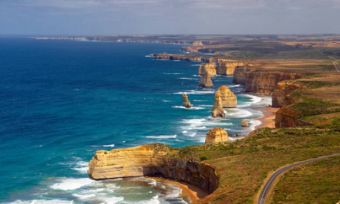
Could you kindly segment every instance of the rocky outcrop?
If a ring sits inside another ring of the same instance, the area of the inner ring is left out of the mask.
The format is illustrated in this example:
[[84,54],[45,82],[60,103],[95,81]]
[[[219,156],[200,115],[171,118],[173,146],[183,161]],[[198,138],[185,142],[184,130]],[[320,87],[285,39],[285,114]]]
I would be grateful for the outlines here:
[[187,94],[182,94],[182,96],[183,106],[187,108],[191,108],[192,106],[192,105],[189,99]]
[[235,70],[234,77],[234,83],[242,84],[245,85],[245,91],[247,92],[251,92],[256,93],[262,95],[271,95],[277,86],[280,81],[287,80],[292,80],[300,78],[301,74],[282,71],[260,70],[252,69],[244,67],[240,67]]
[[276,128],[293,127],[300,126],[301,124],[299,121],[299,113],[292,109],[288,107],[282,107],[276,112],[275,119],[275,126]]
[[237,67],[241,67],[245,65],[241,62],[226,60],[219,60],[217,68],[217,74],[222,75],[226,75],[228,76],[233,75]]
[[241,122],[241,126],[244,127],[249,127],[249,120],[247,119],[242,119]]
[[228,133],[222,128],[214,128],[208,131],[205,142],[205,144],[214,144],[228,141]]
[[150,56],[155,59],[166,60],[179,60],[183,61],[200,62],[208,62],[209,58],[198,55],[182,54],[170,54],[164,53],[162,54],[151,54]]
[[202,87],[208,88],[213,87],[213,84],[211,75],[210,75],[207,73],[201,76],[200,85]]
[[109,179],[142,176],[158,176],[190,184],[200,188],[208,193],[212,193],[218,186],[218,177],[213,167],[207,164],[201,162],[184,159],[176,157],[176,151],[167,146],[160,144],[153,144],[149,145],[145,145],[131,148],[119,149],[114,149],[110,151],[98,150],[89,163],[89,176],[93,179],[99,180],[100,179]]
[[223,108],[222,96],[221,95],[220,91],[216,91],[215,96],[214,106],[213,107],[211,113],[212,117],[217,118],[215,117],[219,117],[224,118],[225,116],[225,112]]
[[217,92],[219,92],[221,96],[222,102],[222,107],[225,108],[235,108],[237,105],[237,98],[235,94],[230,90],[228,86],[224,85],[222,85],[222,86],[218,88]]
[[295,100],[291,97],[291,93],[294,91],[303,87],[302,85],[295,81],[291,81],[287,80],[286,81],[282,81],[278,83],[278,85],[274,91],[272,95],[272,106],[275,107],[280,107],[289,105],[293,103],[294,101]]
[[202,76],[208,74],[212,77],[216,76],[217,72],[217,67],[215,63],[204,63],[206,64],[202,64],[199,68],[199,72],[198,70],[200,76]]

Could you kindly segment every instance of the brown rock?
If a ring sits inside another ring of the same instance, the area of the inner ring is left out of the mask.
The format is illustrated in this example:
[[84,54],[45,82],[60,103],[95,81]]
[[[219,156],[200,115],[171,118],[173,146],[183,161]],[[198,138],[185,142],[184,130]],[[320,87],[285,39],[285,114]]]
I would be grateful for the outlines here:
[[222,128],[214,128],[208,131],[206,138],[205,143],[206,144],[214,144],[218,143],[225,142],[228,140],[228,133]]
[[225,112],[223,108],[221,94],[219,91],[216,91],[215,95],[215,99],[214,106],[213,106],[211,114],[213,118],[219,117],[224,118],[225,116]]
[[217,72],[217,67],[215,63],[204,63],[206,64],[202,64],[199,69],[199,75],[202,75],[200,76],[207,74],[208,74],[212,77],[216,76]]
[[248,119],[244,119],[242,120],[241,121],[241,126],[244,127],[249,127],[249,120]]
[[223,85],[217,90],[221,95],[222,103],[222,107],[225,108],[235,108],[237,105],[237,98],[235,94],[229,89],[230,88],[224,85]]
[[213,87],[212,77],[207,73],[201,76],[200,86],[203,87],[210,88],[208,87]]
[[152,144],[135,147],[120,149],[114,149],[110,151],[98,150],[89,163],[89,176],[93,179],[97,180],[142,176],[160,176],[166,178],[175,180],[180,182],[184,182],[195,186],[209,193],[213,192],[218,187],[218,177],[213,167],[207,164],[174,156],[177,152],[166,145],[158,144]]
[[234,74],[236,68],[243,66],[245,65],[242,62],[226,60],[223,60],[218,63],[217,69],[217,73],[220,75],[227,75],[229,76]]
[[187,94],[182,94],[182,96],[183,106],[187,108],[191,108],[192,106],[192,104],[191,104]]

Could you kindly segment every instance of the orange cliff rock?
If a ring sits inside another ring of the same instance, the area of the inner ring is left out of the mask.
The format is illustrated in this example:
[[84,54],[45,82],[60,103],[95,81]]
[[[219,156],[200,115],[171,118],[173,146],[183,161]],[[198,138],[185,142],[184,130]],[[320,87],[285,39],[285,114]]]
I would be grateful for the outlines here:
[[180,182],[184,182],[195,186],[203,190],[208,193],[212,193],[217,188],[219,180],[213,167],[204,163],[176,157],[176,151],[168,146],[161,144],[151,144],[147,145],[144,145],[131,148],[115,149],[108,151],[98,150],[89,163],[89,176],[93,179],[99,180],[100,179],[109,179],[142,176],[156,176],[175,180]]
[[217,72],[217,67],[215,63],[204,63],[206,64],[202,64],[199,68],[199,75],[203,76],[204,75],[208,74],[212,77],[216,76]]
[[214,128],[208,131],[205,142],[205,144],[214,144],[228,141],[228,133],[222,128]]
[[201,76],[200,85],[201,87],[205,87],[208,88],[213,87],[213,84],[211,75],[210,75],[207,73]]
[[226,60],[220,60],[217,67],[217,74],[222,75],[226,75],[228,76],[233,75],[236,69],[236,68],[244,66],[244,63],[236,61]]
[[222,101],[222,107],[225,108],[235,108],[237,105],[237,99],[236,95],[232,92],[228,86],[224,85],[220,86],[217,91],[220,93]]
[[225,112],[223,108],[222,96],[220,92],[221,91],[216,91],[215,96],[215,100],[214,105],[211,112],[212,117],[215,117],[213,118],[219,117],[224,118],[225,116]]

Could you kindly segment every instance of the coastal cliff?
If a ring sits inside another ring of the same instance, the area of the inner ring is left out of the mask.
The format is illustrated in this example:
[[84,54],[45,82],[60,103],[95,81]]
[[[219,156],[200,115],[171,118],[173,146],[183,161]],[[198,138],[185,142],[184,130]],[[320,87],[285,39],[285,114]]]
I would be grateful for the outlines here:
[[245,91],[247,92],[251,92],[262,95],[272,95],[273,92],[277,86],[280,81],[287,80],[292,80],[297,79],[301,77],[301,75],[297,73],[289,73],[282,71],[276,71],[258,70],[245,67],[238,67],[235,71],[234,75],[234,79],[233,82],[236,83],[245,85]]
[[98,150],[89,164],[89,176],[94,179],[98,180],[103,179],[108,179],[129,177],[148,176],[162,177],[190,184],[195,186],[211,194],[218,186],[219,179],[213,167],[205,163],[178,157],[176,150],[162,144],[149,144],[131,148],[119,149],[114,149],[110,151]]

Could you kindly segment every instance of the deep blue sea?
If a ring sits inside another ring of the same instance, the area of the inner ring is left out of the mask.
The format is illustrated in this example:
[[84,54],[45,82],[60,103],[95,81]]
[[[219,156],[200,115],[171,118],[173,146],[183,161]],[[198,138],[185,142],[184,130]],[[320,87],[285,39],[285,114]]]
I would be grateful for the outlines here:
[[[225,127],[231,136],[241,135],[253,129],[259,122],[257,118],[261,116],[259,109],[269,102],[259,97],[243,94],[243,86],[232,84],[232,77],[216,77],[214,81],[216,85],[227,84],[238,94],[239,108],[227,110],[227,119],[211,119],[210,112],[213,102],[214,89],[203,89],[198,86],[198,63],[155,60],[145,56],[151,53],[158,53],[162,52],[177,53],[181,52],[181,47],[177,45],[145,44],[63,41],[5,38],[0,38],[0,148],[1,152],[0,163],[0,202],[29,203],[168,203],[175,200],[179,201],[179,189],[147,179],[138,178],[125,180],[101,181],[93,181],[86,177],[87,163],[96,150],[129,147],[142,144],[160,142],[175,146],[185,146],[203,143],[208,130],[213,127]],[[187,92],[194,107],[189,110],[182,108],[181,92]],[[240,128],[240,121],[243,117],[251,119],[251,128]]]

